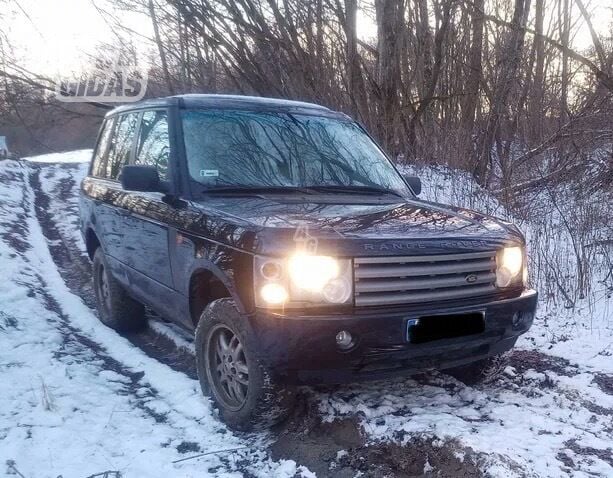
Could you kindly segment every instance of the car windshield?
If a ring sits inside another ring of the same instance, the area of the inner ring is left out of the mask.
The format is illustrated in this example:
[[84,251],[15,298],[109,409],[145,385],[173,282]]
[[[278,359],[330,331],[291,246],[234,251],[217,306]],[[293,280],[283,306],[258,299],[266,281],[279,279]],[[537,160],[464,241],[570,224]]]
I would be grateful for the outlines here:
[[386,190],[399,195],[411,195],[403,180],[391,164],[360,126],[351,120],[300,114],[220,110],[184,110],[182,114],[186,153],[190,176],[207,190],[235,188],[280,190],[295,188],[315,188],[319,191],[329,191],[352,192]]

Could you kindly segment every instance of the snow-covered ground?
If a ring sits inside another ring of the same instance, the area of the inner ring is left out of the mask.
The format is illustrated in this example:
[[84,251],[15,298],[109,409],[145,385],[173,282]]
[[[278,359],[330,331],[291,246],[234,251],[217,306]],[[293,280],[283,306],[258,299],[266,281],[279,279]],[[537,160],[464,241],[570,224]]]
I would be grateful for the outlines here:
[[[301,412],[286,426],[272,432],[246,435],[232,432],[219,421],[208,399],[201,396],[191,365],[193,347],[189,336],[154,318],[149,331],[140,336],[121,336],[99,323],[92,308],[88,265],[78,230],[76,197],[91,152],[83,151],[0,163],[0,476],[83,478],[110,470],[127,477],[250,476],[356,476],[411,476],[613,476],[613,306],[605,285],[595,287],[570,310],[554,300],[543,301],[534,325],[501,367],[501,373],[482,386],[469,387],[441,373],[427,373],[408,379],[303,391]],[[502,216],[509,214],[468,179],[440,169],[421,170],[425,198],[467,206]],[[536,241],[539,226],[523,221],[529,239]],[[561,250],[568,245],[561,234]],[[346,430],[353,427],[357,438]]]
[[[41,167],[25,162],[6,161],[0,164],[0,261],[2,273],[0,285],[0,465],[3,476],[17,469],[24,477],[83,477],[109,470],[120,471],[124,476],[143,477],[178,476],[201,476],[208,472],[241,476],[246,470],[258,476],[295,476],[296,464],[287,461],[273,462],[265,455],[263,436],[236,436],[216,419],[209,401],[202,398],[197,382],[151,358],[114,332],[100,325],[92,311],[68,289],[54,262],[51,251],[63,239],[69,243],[77,234],[74,189],[66,200],[42,205],[57,221],[59,236],[50,240],[43,233],[36,208],[37,194],[49,192],[59,198],[66,183],[75,188],[85,169],[82,165],[70,168],[54,165]],[[174,464],[186,452],[214,451],[241,447],[241,452],[223,455],[211,454],[198,459]]]

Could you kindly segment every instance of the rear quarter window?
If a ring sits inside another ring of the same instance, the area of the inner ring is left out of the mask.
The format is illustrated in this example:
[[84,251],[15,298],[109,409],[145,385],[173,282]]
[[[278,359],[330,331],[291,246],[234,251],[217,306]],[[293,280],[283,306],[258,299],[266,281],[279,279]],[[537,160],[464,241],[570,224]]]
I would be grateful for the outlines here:
[[97,177],[105,177],[107,153],[114,122],[114,119],[110,119],[104,121],[94,155],[91,174]]

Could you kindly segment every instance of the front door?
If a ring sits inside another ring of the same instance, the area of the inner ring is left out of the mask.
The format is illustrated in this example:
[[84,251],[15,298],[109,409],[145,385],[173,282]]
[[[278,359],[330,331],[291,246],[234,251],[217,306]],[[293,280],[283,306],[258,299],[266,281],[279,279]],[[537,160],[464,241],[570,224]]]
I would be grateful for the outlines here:
[[[127,191],[130,214],[129,221],[131,233],[125,236],[126,240],[125,248],[130,251],[129,262],[133,270],[130,275],[131,286],[152,306],[167,316],[172,316],[176,308],[169,250],[169,228],[167,222],[174,212],[174,207],[164,202],[164,193]],[[143,112],[135,144],[132,164],[155,166],[162,182],[170,182],[170,149],[167,110],[153,110]]]

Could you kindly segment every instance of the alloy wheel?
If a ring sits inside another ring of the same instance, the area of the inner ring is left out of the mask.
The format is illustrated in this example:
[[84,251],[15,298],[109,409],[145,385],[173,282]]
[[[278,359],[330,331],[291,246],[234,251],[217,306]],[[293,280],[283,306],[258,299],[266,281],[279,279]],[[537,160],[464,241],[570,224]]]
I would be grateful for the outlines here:
[[249,370],[247,360],[244,352],[243,345],[238,337],[231,329],[219,323],[210,333],[207,345],[207,373],[209,377],[209,382],[215,390],[217,398],[227,407],[234,410],[238,409],[246,402],[249,383]]

